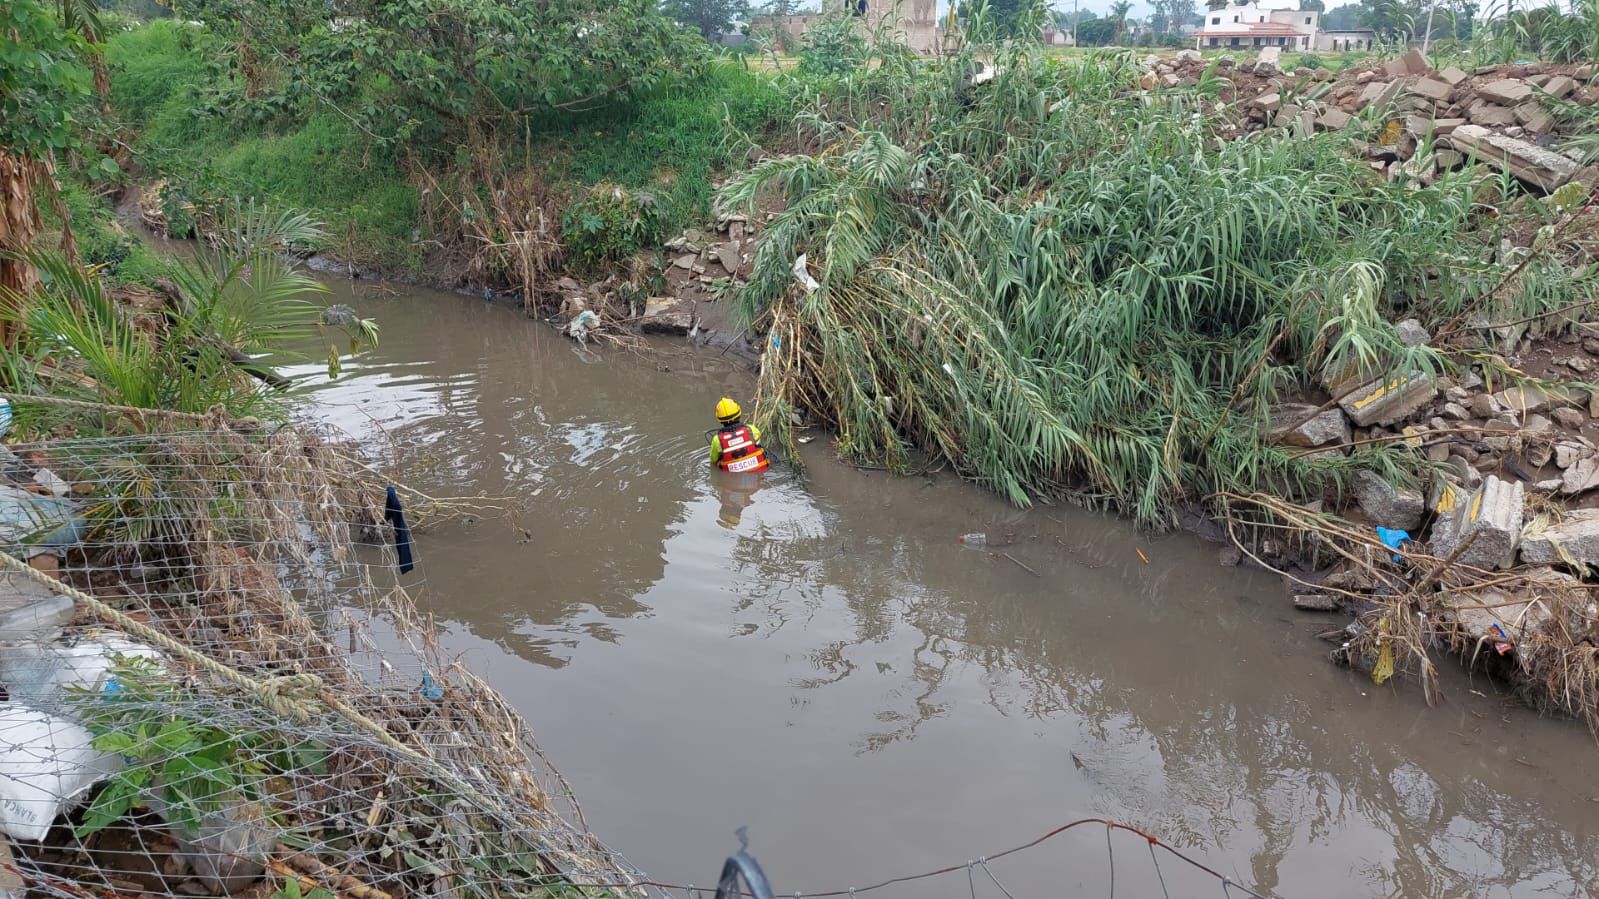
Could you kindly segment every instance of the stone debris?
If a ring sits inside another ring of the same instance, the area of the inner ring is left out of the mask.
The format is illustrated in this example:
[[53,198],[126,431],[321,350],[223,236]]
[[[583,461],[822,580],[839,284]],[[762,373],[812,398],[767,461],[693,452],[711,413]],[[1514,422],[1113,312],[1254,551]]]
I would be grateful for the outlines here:
[[1414,371],[1410,373],[1372,382],[1350,391],[1338,400],[1338,404],[1355,424],[1362,427],[1392,424],[1408,417],[1432,401],[1439,393],[1431,377],[1422,372]]
[[1541,387],[1534,385],[1509,388],[1493,396],[1500,408],[1519,414],[1545,411],[1562,406],[1579,407],[1588,402],[1587,392],[1578,388],[1562,386]]
[[639,321],[640,327],[645,333],[687,335],[695,323],[695,317],[690,304],[676,297],[652,297],[647,300],[644,312]]
[[1345,444],[1351,440],[1350,424],[1340,409],[1319,410],[1319,407],[1302,404],[1286,404],[1274,407],[1271,411],[1270,437],[1277,442],[1291,446],[1313,448],[1333,444]]
[[1560,522],[1551,524],[1537,521],[1527,527],[1521,538],[1520,555],[1522,562],[1532,564],[1574,564],[1581,567],[1599,565],[1599,509],[1570,510]]
[[1525,486],[1489,474],[1475,491],[1467,494],[1449,484],[1442,490],[1433,508],[1437,516],[1429,546],[1431,554],[1447,559],[1466,539],[1472,541],[1457,559],[1457,564],[1491,570],[1508,567],[1514,563],[1523,523],[1525,496]]
[[1357,503],[1371,522],[1383,527],[1411,531],[1419,528],[1425,509],[1425,500],[1419,491],[1395,486],[1372,471],[1362,470],[1355,474],[1353,488]]
[[1561,154],[1504,134],[1496,134],[1479,124],[1471,124],[1455,129],[1448,139],[1452,147],[1472,158],[1478,159],[1512,175],[1522,181],[1546,191],[1551,191],[1569,182],[1580,168],[1577,162]]
[[1332,594],[1316,593],[1312,594],[1297,594],[1293,596],[1293,603],[1296,609],[1308,611],[1337,611],[1340,605],[1338,597]]

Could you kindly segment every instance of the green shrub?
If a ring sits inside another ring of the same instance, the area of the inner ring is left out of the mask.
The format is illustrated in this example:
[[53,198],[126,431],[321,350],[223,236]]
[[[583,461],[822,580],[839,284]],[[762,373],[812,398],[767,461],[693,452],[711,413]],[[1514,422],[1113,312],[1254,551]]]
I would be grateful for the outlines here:
[[662,234],[658,204],[654,195],[644,191],[633,191],[608,182],[602,182],[590,189],[584,198],[568,205],[562,219],[562,235],[569,252],[584,265],[591,268],[618,261],[659,242]]

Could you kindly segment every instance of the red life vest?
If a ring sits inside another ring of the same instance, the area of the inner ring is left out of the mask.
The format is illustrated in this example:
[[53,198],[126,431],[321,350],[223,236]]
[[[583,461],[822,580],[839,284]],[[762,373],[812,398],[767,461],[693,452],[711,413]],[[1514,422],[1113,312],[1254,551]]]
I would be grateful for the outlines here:
[[716,435],[718,449],[717,466],[723,471],[744,473],[763,471],[767,469],[768,463],[764,449],[756,440],[750,428],[744,424],[720,429]]

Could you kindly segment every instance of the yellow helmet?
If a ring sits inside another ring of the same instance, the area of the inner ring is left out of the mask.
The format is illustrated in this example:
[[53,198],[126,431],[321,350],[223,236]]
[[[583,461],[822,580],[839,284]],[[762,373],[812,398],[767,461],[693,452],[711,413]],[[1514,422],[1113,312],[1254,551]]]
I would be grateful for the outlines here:
[[725,423],[734,421],[740,418],[742,413],[740,405],[734,399],[723,396],[715,407],[715,413],[718,420]]

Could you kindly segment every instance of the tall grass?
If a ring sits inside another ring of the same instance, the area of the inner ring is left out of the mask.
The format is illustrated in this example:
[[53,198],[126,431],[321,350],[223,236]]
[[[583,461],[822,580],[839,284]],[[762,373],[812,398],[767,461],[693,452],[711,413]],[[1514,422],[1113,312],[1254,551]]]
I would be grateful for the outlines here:
[[[1483,297],[1503,279],[1491,232],[1475,238],[1477,175],[1448,176],[1427,187],[1387,182],[1347,152],[1347,136],[1223,141],[1210,128],[1211,103],[1202,91],[1146,95],[1127,90],[1139,74],[1124,55],[1052,64],[1025,45],[998,52],[996,79],[975,91],[962,82],[972,58],[902,70],[886,65],[859,74],[847,98],[817,105],[806,120],[821,150],[765,162],[731,183],[722,199],[747,206],[769,191],[783,195],[788,208],[769,229],[740,302],[747,317],[774,332],[760,386],[762,419],[784,440],[790,411],[801,408],[836,426],[844,453],[902,468],[917,448],[932,452],[1016,502],[1074,487],[1151,525],[1169,522],[1177,507],[1221,491],[1269,485],[1289,493],[1310,493],[1357,465],[1399,474],[1416,463],[1385,449],[1313,462],[1265,444],[1259,433],[1273,396],[1313,390],[1324,367],[1439,372],[1448,362],[1428,347],[1405,347],[1388,321],[1410,314],[1438,322],[1471,310],[1506,319],[1552,307],[1574,288],[1572,275],[1498,293],[1490,310]],[[809,294],[795,285],[792,267],[802,252],[821,287]]]

